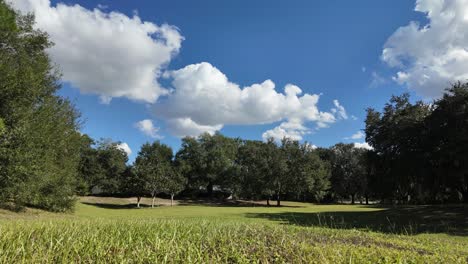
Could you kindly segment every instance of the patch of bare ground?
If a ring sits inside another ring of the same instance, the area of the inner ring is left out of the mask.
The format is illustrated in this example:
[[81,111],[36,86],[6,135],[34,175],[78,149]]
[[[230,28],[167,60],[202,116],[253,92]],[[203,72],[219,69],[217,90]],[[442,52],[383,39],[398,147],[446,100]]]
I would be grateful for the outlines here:
[[[105,205],[109,205],[122,206],[122,207],[126,206],[131,207],[136,206],[138,200],[134,197],[123,198],[119,197],[111,197],[89,196],[79,196],[79,201],[86,204]],[[155,198],[155,206],[171,206],[171,199]],[[152,202],[152,198],[143,197],[140,202],[140,206],[147,207],[151,206]],[[174,200],[172,205],[179,205],[179,201]]]

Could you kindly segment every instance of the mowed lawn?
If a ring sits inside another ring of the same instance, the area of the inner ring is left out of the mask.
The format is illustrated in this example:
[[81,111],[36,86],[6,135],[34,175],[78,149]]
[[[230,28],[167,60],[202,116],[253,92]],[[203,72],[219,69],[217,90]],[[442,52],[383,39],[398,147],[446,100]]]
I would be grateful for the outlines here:
[[[175,207],[168,206],[168,201],[158,199],[157,203],[162,205],[155,208],[134,209],[134,199],[85,197],[80,200],[73,214],[55,214],[30,209],[19,214],[0,209],[0,263],[68,263],[72,262],[95,263],[262,263],[468,263],[468,207],[457,205],[435,206],[413,206],[388,208],[376,206],[352,205],[317,205],[305,203],[283,202],[281,207],[267,207],[261,203],[209,203],[197,201],[179,201]],[[146,206],[150,203],[149,199],[144,201]]]

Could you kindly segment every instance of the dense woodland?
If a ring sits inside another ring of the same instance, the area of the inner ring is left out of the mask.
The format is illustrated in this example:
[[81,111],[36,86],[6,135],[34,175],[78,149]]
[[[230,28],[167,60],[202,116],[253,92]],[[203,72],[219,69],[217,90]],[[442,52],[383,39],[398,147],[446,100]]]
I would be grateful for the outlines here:
[[33,17],[18,15],[0,0],[0,204],[14,208],[32,206],[54,211],[64,211],[72,208],[77,195],[99,194],[135,197],[139,205],[140,197],[163,195],[172,198],[178,195],[185,198],[203,197],[241,199],[264,199],[279,206],[282,200],[321,202],[359,201],[366,203],[370,200],[385,203],[429,203],[468,202],[468,83],[454,83],[441,98],[432,102],[412,102],[408,94],[392,97],[381,112],[374,109],[367,109],[365,133],[372,150],[355,148],[353,144],[339,143],[329,148],[312,148],[310,144],[285,139],[278,143],[272,139],[265,142],[226,137],[219,133],[183,138],[181,147],[176,153],[168,146],[156,141],[142,146],[134,163],[129,165],[126,153],[118,147],[119,142],[103,139],[97,141],[79,132],[81,125],[79,112],[68,100],[56,95],[61,86],[59,72],[45,52],[51,44],[46,33],[33,29]]

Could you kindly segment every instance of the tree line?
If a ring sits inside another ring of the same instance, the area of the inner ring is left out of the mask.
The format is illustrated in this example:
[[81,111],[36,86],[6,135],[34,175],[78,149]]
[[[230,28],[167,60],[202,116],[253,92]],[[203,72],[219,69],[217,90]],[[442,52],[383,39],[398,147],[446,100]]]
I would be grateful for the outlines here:
[[444,94],[441,98],[430,103],[419,101],[412,103],[408,94],[392,97],[381,113],[371,108],[367,109],[366,128],[366,139],[373,148],[368,154],[367,159],[369,178],[369,189],[373,195],[383,201],[406,203],[468,202],[468,83],[454,83]]
[[71,102],[56,93],[61,88],[60,74],[45,51],[52,45],[46,33],[33,28],[34,16],[16,14],[4,1],[0,0],[0,205],[16,208],[31,206],[54,211],[64,211],[72,208],[77,196],[95,193],[136,197],[138,207],[142,197],[153,197],[153,207],[156,196],[163,194],[172,199],[177,195],[193,199],[202,196],[252,200],[265,199],[269,205],[274,200],[279,207],[282,200],[321,202],[358,201],[367,203],[371,200],[386,203],[425,203],[468,202],[468,84],[456,83],[439,99],[429,103],[421,101],[412,102],[408,94],[392,97],[382,110],[368,109],[365,124],[366,141],[372,146],[371,150],[357,148],[352,144],[339,143],[329,148],[317,148],[285,138],[281,142],[246,140],[226,137],[219,133],[183,138],[180,149],[175,154],[170,147],[158,141],[143,144],[133,164],[128,164],[127,154],[119,148],[119,142],[103,139],[97,141],[80,132],[80,114]]

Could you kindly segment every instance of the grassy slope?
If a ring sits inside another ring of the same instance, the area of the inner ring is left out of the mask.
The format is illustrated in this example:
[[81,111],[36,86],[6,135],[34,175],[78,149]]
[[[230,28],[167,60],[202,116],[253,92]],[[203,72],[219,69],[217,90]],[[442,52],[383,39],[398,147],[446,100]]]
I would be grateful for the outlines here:
[[[157,261],[176,262],[249,262],[253,260],[262,262],[321,263],[394,263],[466,263],[468,255],[468,239],[465,233],[466,222],[466,207],[417,207],[386,209],[373,207],[342,205],[314,205],[299,203],[285,203],[285,207],[280,208],[256,206],[206,206],[196,205],[135,209],[128,208],[126,200],[92,200],[88,199],[78,204],[74,215],[43,214],[36,210],[18,214],[0,211],[0,245],[0,263],[22,260],[29,262],[153,262]],[[440,233],[426,233],[432,227]]]

